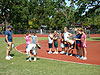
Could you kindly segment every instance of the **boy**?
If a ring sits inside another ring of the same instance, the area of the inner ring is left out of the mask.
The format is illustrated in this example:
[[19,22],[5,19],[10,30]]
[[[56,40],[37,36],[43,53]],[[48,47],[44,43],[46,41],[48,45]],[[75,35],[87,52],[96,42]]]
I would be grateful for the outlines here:
[[49,50],[48,54],[51,54],[52,53],[52,49],[53,39],[53,34],[52,36],[51,31],[49,31],[48,40]]

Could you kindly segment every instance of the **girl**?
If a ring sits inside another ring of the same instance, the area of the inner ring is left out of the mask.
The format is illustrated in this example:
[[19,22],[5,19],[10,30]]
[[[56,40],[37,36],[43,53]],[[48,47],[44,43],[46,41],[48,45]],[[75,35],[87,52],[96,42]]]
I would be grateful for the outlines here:
[[86,48],[87,46],[86,37],[86,33],[83,29],[82,31],[81,42],[81,46],[82,54],[83,56],[79,59],[86,60],[87,60],[86,54],[87,54]]
[[64,34],[63,36],[64,31],[61,31],[61,40],[60,40],[62,51],[61,50],[60,54],[64,54],[65,53],[64,50]]
[[28,56],[28,57],[27,61],[31,61],[31,57],[29,56],[31,56],[30,51],[27,51],[28,45],[31,44],[30,37],[32,36],[28,33],[30,32],[27,32],[24,38],[25,38],[26,42],[26,53]]
[[58,54],[58,34],[55,30],[54,32],[53,38],[54,42],[55,52],[52,54]]

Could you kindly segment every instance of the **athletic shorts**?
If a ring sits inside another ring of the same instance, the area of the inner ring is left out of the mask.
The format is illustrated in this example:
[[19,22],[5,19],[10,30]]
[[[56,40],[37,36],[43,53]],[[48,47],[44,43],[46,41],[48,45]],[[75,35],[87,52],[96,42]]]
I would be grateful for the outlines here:
[[54,47],[57,48],[58,48],[58,42],[56,41],[54,41]]
[[64,44],[64,47],[69,47],[69,44]]
[[76,48],[78,51],[78,47],[81,47],[81,44],[79,43],[77,45],[76,43]]
[[52,43],[48,43],[50,49],[51,47],[52,49]]
[[10,51],[12,50],[12,42],[8,42],[7,46],[7,50]]
[[64,44],[62,42],[60,46],[62,47],[60,48],[64,48]]

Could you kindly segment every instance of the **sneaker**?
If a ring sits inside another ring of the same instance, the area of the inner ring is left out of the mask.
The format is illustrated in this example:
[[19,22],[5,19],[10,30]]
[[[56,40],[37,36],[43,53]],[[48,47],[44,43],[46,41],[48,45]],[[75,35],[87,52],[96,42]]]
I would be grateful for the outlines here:
[[65,52],[63,51],[61,51],[60,54],[65,54]]
[[83,56],[81,56],[80,59],[83,59]]
[[10,56],[9,56],[9,58],[14,58]]
[[53,51],[49,51],[48,54],[51,54],[52,52]]
[[73,54],[70,54],[70,56],[73,56]]
[[80,58],[80,56],[78,55],[74,55],[77,57],[75,58]]
[[66,53],[66,56],[68,56],[68,53]]
[[10,60],[9,56],[6,56],[5,60],[6,58],[6,60]]
[[82,61],[83,60],[87,60],[87,57],[83,57]]
[[56,50],[55,52],[52,54],[56,54]]
[[58,54],[58,52],[55,53]]
[[28,58],[27,61],[31,61],[31,58]]
[[36,61],[36,57],[34,57],[34,61]]

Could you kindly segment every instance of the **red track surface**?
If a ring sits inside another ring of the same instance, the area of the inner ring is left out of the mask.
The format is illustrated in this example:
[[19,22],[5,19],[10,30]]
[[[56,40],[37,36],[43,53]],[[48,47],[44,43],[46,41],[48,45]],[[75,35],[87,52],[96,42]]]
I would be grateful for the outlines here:
[[[82,63],[89,64],[100,65],[100,57],[99,59],[100,55],[100,41],[87,41],[88,46],[87,47],[87,55],[88,59],[86,60],[82,60],[78,59],[74,56],[69,56],[58,54],[59,55],[53,54],[48,54],[47,51],[49,51],[48,46],[48,41],[46,40],[44,41],[39,41],[39,43],[40,43],[42,48],[40,49],[42,50],[38,50],[38,54],[36,54],[40,57],[51,59],[59,60],[64,61],[66,61],[78,63]],[[20,52],[26,53],[25,52],[25,44],[22,44],[16,47],[16,49]],[[59,51],[61,51],[61,50],[60,46],[59,47]],[[74,50],[75,55],[76,54],[76,50]],[[59,44],[60,45],[60,41],[59,40]]]

